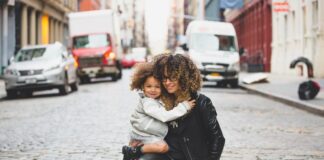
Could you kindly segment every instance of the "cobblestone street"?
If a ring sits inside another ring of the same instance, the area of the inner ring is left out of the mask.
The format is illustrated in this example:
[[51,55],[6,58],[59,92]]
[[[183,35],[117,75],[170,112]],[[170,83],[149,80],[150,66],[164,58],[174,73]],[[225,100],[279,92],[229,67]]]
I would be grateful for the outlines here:
[[[122,160],[121,146],[128,143],[129,116],[137,103],[137,96],[135,92],[129,91],[129,76],[132,70],[124,70],[123,79],[114,83],[106,80],[80,86],[79,91],[71,93],[66,96],[59,96],[56,91],[38,93],[32,97],[9,100],[5,98],[4,91],[1,91],[0,108],[0,159],[7,160],[50,160],[54,159],[75,160],[105,159],[114,160]],[[290,159],[313,159],[317,160],[324,159],[324,118],[285,105],[247,92],[240,89],[218,88],[206,85],[201,91],[211,98],[218,113],[218,119],[223,130],[226,142],[222,159],[267,160]]]

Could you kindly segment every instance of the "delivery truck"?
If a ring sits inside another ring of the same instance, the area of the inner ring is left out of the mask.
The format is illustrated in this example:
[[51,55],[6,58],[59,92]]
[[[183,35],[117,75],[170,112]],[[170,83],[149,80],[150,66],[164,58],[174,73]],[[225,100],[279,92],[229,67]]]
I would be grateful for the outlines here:
[[197,65],[201,73],[202,77],[204,81],[214,81],[218,84],[226,85],[229,84],[233,87],[238,87],[239,65],[239,57],[237,39],[236,33],[234,27],[231,23],[211,21],[201,20],[196,20],[189,23],[186,32],[186,37],[187,43],[185,48],[189,51],[187,53],[193,60]]
[[68,15],[69,21],[70,48],[75,59],[78,67],[77,73],[82,83],[90,82],[91,78],[106,77],[110,76],[114,82],[122,77],[122,69],[120,61],[122,56],[122,52],[119,34],[119,26],[117,16],[112,10],[94,10],[96,11],[73,12]]

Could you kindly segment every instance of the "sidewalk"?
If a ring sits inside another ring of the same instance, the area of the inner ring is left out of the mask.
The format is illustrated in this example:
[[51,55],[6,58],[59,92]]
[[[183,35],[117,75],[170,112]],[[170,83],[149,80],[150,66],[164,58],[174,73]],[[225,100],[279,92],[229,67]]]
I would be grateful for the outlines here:
[[[241,88],[260,94],[266,97],[271,98],[290,105],[307,111],[324,117],[324,79],[312,79],[317,82],[321,85],[321,90],[313,100],[300,100],[298,96],[298,90],[299,84],[309,79],[302,77],[297,77],[285,75],[279,75],[277,74],[265,73],[268,74],[267,82],[263,83],[245,84],[241,82],[240,83]],[[252,75],[256,73],[240,73],[240,81],[247,77]]]

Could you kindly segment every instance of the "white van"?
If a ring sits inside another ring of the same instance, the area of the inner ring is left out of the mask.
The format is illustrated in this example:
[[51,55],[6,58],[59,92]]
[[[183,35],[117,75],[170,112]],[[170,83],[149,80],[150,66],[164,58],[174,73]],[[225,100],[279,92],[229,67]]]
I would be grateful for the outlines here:
[[199,20],[194,21],[190,22],[187,28],[186,33],[188,53],[187,53],[191,58],[197,65],[201,72],[204,81],[215,81],[219,84],[229,84],[233,87],[238,87],[239,61],[239,57],[237,40],[236,33],[234,27],[231,23]]

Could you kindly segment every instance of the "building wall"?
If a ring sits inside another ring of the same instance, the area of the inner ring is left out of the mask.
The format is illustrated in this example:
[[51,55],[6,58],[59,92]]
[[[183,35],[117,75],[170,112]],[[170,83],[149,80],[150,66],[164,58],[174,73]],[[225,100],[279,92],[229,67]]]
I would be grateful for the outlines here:
[[[272,58],[271,63],[277,65],[272,65],[272,72],[282,74],[296,75],[303,76],[307,76],[307,73],[305,65],[300,71],[298,71],[289,68],[290,63],[295,59],[302,56],[307,58],[313,63],[314,69],[314,73],[315,77],[324,77],[324,62],[323,64],[324,56],[324,29],[324,1],[318,0],[304,1],[306,0],[288,0],[289,6],[289,12],[272,12],[273,33],[272,52]],[[278,0],[274,0],[274,2],[283,2]]]
[[251,1],[245,1],[244,7],[239,10],[227,11],[225,16],[227,21],[232,22],[237,32],[238,42],[239,48],[245,50],[245,54],[241,58],[241,64],[247,64],[241,68],[251,72],[259,72],[261,71],[270,72],[271,66],[271,42],[272,38],[271,17],[271,0],[249,0]]
[[79,0],[79,9],[77,10],[82,11],[98,10],[101,9],[101,1],[99,0]]
[[77,1],[63,0],[53,0],[49,1],[41,0],[9,0],[7,1],[1,1],[0,4],[0,75],[4,74],[3,73],[3,69],[8,65],[8,59],[14,55],[17,50],[24,46],[28,45],[45,44],[54,42],[59,41],[66,45],[68,40],[68,31],[67,18],[66,16],[68,12],[75,11],[77,10]]
[[44,44],[52,43],[56,41],[62,42],[63,44],[67,45],[68,35],[65,33],[68,28],[68,24],[67,13],[77,10],[77,1],[59,0],[46,1],[38,0],[28,1],[30,0],[21,0],[16,2],[16,24],[18,24],[16,31],[17,31],[16,40],[16,50],[22,47],[27,45]]
[[207,20],[216,21],[220,21],[220,8],[219,3],[220,3],[219,1],[221,0],[205,0],[205,19]]
[[4,68],[8,65],[8,61],[13,55],[15,47],[14,48],[15,40],[15,15],[14,2],[10,1],[12,2],[1,2],[0,5],[0,75],[4,74],[3,73]]
[[176,1],[172,1],[170,4],[172,5],[170,6],[171,10],[170,16],[168,19],[168,44],[167,48],[171,50],[175,49],[179,44],[178,43],[178,39],[180,35],[184,35],[183,17],[181,16],[184,12],[184,1],[182,0],[178,0]]
[[147,45],[147,41],[146,36],[147,38],[145,31],[145,9],[144,11],[145,5],[145,0],[136,0],[133,4],[134,9],[132,10],[134,11],[133,18],[135,23],[133,32],[134,38],[134,47],[143,47]]
[[123,0],[125,1],[120,1],[119,8],[120,12],[121,10],[120,20],[121,38],[122,44],[121,42],[123,49],[123,53],[127,53],[129,52],[129,48],[131,47],[133,39],[133,34],[134,21],[132,17],[133,17],[133,5],[134,1],[132,0]]
[[199,0],[184,0],[184,16],[185,14],[184,21],[184,28],[186,29],[189,23],[193,20],[197,19],[198,17],[199,4]]

